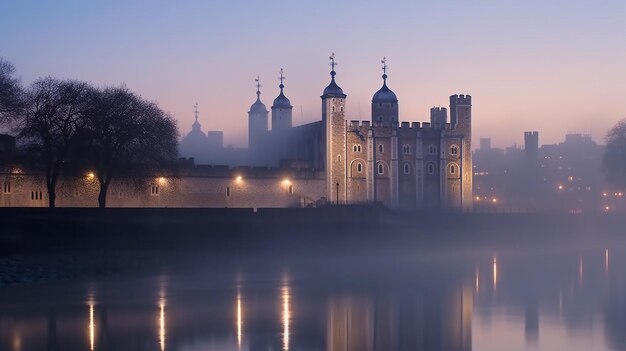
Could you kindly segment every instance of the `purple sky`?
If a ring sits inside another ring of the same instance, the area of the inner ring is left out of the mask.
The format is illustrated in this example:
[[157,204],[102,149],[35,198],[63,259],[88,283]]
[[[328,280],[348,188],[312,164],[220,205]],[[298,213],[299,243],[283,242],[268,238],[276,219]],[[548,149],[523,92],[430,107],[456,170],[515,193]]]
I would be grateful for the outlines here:
[[348,119],[370,119],[371,96],[381,85],[380,58],[388,57],[390,87],[399,97],[401,121],[427,121],[430,106],[446,106],[450,94],[461,93],[473,95],[475,147],[479,137],[492,137],[494,146],[521,144],[524,130],[540,130],[540,144],[562,141],[566,132],[586,132],[602,143],[607,129],[626,114],[626,0],[537,0],[409,1],[379,2],[360,0],[338,2],[316,1],[163,1],[8,0],[0,2],[0,56],[14,63],[24,84],[45,75],[86,80],[98,85],[117,85],[123,83],[176,116],[182,134],[189,132],[193,118],[193,105],[198,102],[203,130],[224,130],[227,144],[246,146],[247,110],[255,98],[254,77],[261,76],[263,102],[269,107],[278,93],[278,71],[283,66],[287,78],[285,92],[294,106],[295,125],[321,119],[320,95],[329,80],[328,56],[332,50],[337,54],[337,81],[348,95]]

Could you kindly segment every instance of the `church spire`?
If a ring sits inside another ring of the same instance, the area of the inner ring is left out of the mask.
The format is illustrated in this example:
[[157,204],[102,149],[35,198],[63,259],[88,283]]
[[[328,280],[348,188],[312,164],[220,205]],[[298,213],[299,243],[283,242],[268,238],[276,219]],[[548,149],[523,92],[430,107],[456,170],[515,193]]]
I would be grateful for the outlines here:
[[279,87],[282,95],[283,91],[284,86],[283,82],[285,78],[283,72],[283,68],[281,68],[280,71],[280,78],[279,76],[280,83]]
[[198,103],[196,102],[194,106],[194,110],[195,120],[196,124],[198,121],[198,112],[199,114],[198,107]]

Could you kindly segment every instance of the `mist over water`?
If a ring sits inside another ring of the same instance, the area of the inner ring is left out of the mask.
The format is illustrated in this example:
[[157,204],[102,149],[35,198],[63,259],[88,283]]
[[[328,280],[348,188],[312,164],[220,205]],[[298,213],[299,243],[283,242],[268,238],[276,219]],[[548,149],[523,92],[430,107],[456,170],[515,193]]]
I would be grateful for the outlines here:
[[[14,286],[0,290],[0,350],[324,350],[328,351],[393,350],[612,350],[626,348],[626,340],[622,334],[626,321],[624,304],[626,245],[588,235],[586,240],[569,240],[568,244],[547,241],[486,247],[479,244],[447,245],[443,239],[425,248],[417,244],[376,248],[354,241],[355,250],[349,250],[350,243],[341,243],[342,250],[319,250],[288,247],[283,250],[267,250],[263,253],[213,254],[200,250],[183,254],[161,254],[160,264],[110,278],[90,279],[80,282]],[[547,225],[545,235],[567,239],[571,233],[548,233]],[[477,235],[467,230],[464,235]]]

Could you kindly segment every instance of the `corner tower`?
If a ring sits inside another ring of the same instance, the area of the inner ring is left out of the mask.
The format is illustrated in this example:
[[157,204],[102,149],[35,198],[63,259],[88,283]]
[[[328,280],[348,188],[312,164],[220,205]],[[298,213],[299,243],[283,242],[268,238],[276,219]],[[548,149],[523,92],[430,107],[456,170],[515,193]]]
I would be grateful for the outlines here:
[[325,162],[327,185],[327,200],[333,202],[339,202],[346,201],[347,197],[346,182],[346,126],[345,113],[346,95],[340,87],[336,84],[335,79],[336,73],[334,69],[336,65],[334,52],[330,57],[331,73],[331,83],[325,88],[321,97],[322,101],[322,120],[324,124],[325,132]]
[[280,83],[279,87],[280,89],[280,93],[276,99],[275,99],[271,108],[272,118],[272,130],[277,131],[289,129],[292,127],[292,106],[289,99],[284,95],[284,86],[283,82],[285,78],[283,74],[283,70],[281,67],[280,72]]
[[260,99],[260,77],[255,78],[255,86],[257,89],[256,93],[257,97],[256,101],[252,104],[248,113],[248,127],[249,135],[248,139],[250,151],[257,149],[261,146],[261,142],[264,135],[268,130],[268,111]]
[[456,132],[461,137],[460,148],[460,162],[461,182],[460,186],[461,192],[461,208],[465,211],[471,211],[473,202],[472,184],[473,174],[473,168],[471,148],[471,111],[472,101],[470,95],[452,95],[450,98],[450,118],[452,126]]
[[383,73],[382,77],[383,79],[383,85],[374,95],[372,99],[372,125],[390,127],[397,124],[399,119],[398,100],[394,92],[390,90],[386,84],[387,76],[386,71],[388,67],[386,63],[386,59],[385,57],[381,60]]

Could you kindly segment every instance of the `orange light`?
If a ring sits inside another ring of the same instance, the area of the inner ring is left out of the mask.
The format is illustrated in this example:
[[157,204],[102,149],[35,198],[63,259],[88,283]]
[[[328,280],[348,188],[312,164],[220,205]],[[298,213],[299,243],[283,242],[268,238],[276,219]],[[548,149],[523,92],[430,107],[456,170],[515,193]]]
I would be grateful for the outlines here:
[[282,183],[284,186],[288,186],[291,185],[291,181],[287,178],[283,179]]
[[165,185],[167,183],[167,179],[164,177],[161,177],[157,178],[157,180],[159,185]]
[[241,183],[243,181],[243,177],[239,175],[239,176],[236,177],[235,180],[237,183]]
[[89,180],[93,180],[95,177],[95,173],[93,172],[89,172],[86,174],[86,178]]
[[558,190],[563,190],[563,185],[558,185]]
[[494,197],[492,200],[493,203],[496,203],[497,201],[496,197],[495,199]]

